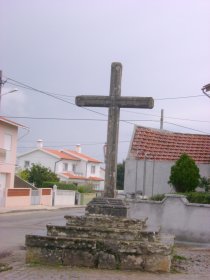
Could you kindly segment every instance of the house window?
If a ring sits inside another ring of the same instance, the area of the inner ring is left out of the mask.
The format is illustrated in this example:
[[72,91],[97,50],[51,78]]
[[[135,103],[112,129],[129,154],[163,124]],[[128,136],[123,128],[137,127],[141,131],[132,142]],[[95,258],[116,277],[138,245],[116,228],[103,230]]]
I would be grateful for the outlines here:
[[76,172],[76,164],[72,164],[72,170],[75,174]]
[[63,163],[63,171],[68,171],[68,163]]
[[91,167],[91,174],[95,174],[96,168],[93,164]]
[[24,168],[26,168],[26,169],[30,167],[30,161],[24,161]]

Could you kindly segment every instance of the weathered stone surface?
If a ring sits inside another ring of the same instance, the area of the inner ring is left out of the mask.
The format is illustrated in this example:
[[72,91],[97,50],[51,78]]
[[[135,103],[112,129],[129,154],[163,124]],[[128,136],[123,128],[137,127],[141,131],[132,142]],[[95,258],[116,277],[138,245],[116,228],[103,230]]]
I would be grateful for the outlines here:
[[120,199],[108,198],[94,198],[93,200],[89,202],[86,208],[86,213],[91,214],[97,214],[113,216],[122,217],[127,217],[127,211],[128,207],[124,201]]
[[143,217],[140,219],[130,219],[121,217],[121,218],[116,217],[112,216],[95,214],[91,214],[87,215],[83,216],[70,216],[66,215],[65,218],[67,220],[66,225],[69,226],[91,227],[104,228],[110,228],[110,227],[115,228],[119,228],[123,229],[128,228],[131,230],[134,229],[140,230],[146,227],[146,222],[148,219],[147,217]]
[[125,270],[144,270],[143,266],[144,262],[143,257],[139,255],[140,256],[132,255],[125,255],[121,257],[120,268],[120,269]]
[[86,267],[93,268],[95,267],[96,259],[97,259],[95,255],[90,253],[90,252],[82,250],[71,250],[65,249],[63,252],[63,265],[73,266]]
[[170,272],[171,262],[171,256],[169,255],[163,256],[165,255],[154,254],[156,255],[148,255],[145,259],[144,270],[148,271],[149,272]]
[[[172,251],[173,241],[173,237],[163,236],[153,230],[147,230],[145,227],[146,218],[142,222],[123,218],[99,215],[87,215],[83,217],[73,217],[71,222],[71,217],[67,217],[67,226],[57,226],[47,225],[48,236],[26,235],[26,245],[27,249],[26,260],[29,263],[55,264],[62,265],[91,267],[109,269],[121,269],[155,271],[169,271],[170,267],[170,258]],[[102,226],[104,219],[104,227]]]
[[62,259],[63,249],[55,247],[54,247],[52,251],[52,248],[40,247],[36,246],[38,247],[31,247],[27,250],[26,251],[26,263],[38,264],[57,265],[62,265],[63,263]]
[[106,239],[131,240],[145,240],[154,241],[158,238],[159,228],[155,230],[151,231],[144,231],[131,229],[127,228],[123,229],[115,228],[105,228],[107,227],[102,228],[92,227],[60,226],[47,225],[47,235],[50,236],[67,236],[70,238],[79,238]]
[[112,254],[106,253],[102,251],[98,253],[98,263],[97,267],[101,269],[116,269],[118,266],[118,262],[116,260],[115,256]]

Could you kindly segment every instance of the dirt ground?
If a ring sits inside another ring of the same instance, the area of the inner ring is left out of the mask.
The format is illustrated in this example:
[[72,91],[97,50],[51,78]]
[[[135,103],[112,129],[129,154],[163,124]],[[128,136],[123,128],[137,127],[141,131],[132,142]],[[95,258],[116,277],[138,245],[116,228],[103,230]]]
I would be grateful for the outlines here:
[[81,280],[89,279],[94,280],[102,280],[113,279],[120,280],[131,279],[148,280],[171,279],[190,280],[199,279],[203,280],[210,279],[210,247],[206,247],[197,245],[176,244],[174,251],[174,256],[172,266],[171,273],[148,273],[142,272],[118,271],[74,268],[64,267],[29,266],[25,264],[25,247],[19,248],[12,251],[0,251],[0,280],[18,280],[22,279],[31,280],[42,279],[46,280],[51,279],[60,279],[65,280],[69,279],[76,280],[76,279]]

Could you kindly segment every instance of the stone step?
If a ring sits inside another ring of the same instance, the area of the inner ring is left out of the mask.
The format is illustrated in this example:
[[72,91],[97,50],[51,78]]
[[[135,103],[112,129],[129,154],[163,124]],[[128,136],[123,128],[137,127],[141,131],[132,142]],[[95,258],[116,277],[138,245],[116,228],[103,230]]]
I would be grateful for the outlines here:
[[80,216],[72,216],[66,215],[65,218],[67,220],[66,225],[71,226],[77,226],[99,228],[117,228],[133,230],[140,230],[146,227],[146,222],[148,218],[147,217],[143,217],[140,219],[135,219],[121,218],[112,216],[104,215],[88,214],[90,215]]
[[163,271],[167,272],[170,270],[172,247],[173,249],[173,237],[171,237],[171,242],[163,243],[159,242],[139,241],[109,240],[103,239],[68,238],[66,237],[52,236],[26,235],[26,263],[37,263],[54,265],[56,264],[60,265],[81,266],[114,269],[134,269],[150,271]]
[[122,228],[115,228],[99,227],[101,228],[90,226],[92,227],[74,226],[63,226],[53,225],[49,224],[48,226],[47,224],[47,235],[50,236],[58,236],[70,238],[101,239],[113,240],[140,241],[148,241],[153,242],[157,240],[158,240],[159,231],[160,229],[159,227],[147,229],[137,230],[138,229]]

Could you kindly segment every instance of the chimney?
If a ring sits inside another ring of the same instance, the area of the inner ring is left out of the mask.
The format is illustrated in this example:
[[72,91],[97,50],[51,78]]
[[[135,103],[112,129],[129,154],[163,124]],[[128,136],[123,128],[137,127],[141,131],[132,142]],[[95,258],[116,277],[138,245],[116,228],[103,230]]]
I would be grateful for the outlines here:
[[39,149],[43,148],[43,140],[41,139],[39,139],[35,142],[37,142],[37,148]]
[[75,151],[79,153],[81,153],[81,145],[79,144],[77,144],[75,148]]

